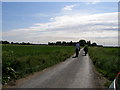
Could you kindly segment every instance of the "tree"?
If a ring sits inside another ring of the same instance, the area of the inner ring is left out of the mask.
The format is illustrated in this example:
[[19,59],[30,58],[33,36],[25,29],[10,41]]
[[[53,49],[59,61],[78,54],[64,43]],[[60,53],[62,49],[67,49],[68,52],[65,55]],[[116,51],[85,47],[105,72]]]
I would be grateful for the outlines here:
[[73,44],[72,40],[70,43],[70,46],[74,45]]
[[9,44],[9,42],[7,41],[2,41],[2,44]]
[[94,42],[93,44],[92,42],[92,46],[96,46],[98,45]]
[[11,44],[14,44],[14,42],[11,42]]
[[54,45],[56,44],[52,42],[48,42],[48,45]]
[[66,42],[64,41],[63,40],[62,45],[66,46]]
[[86,42],[85,40],[80,40],[79,43],[81,46],[85,46]]
[[57,45],[61,45],[61,41],[57,41],[56,44]]
[[91,41],[87,41],[87,45],[90,46],[91,46]]

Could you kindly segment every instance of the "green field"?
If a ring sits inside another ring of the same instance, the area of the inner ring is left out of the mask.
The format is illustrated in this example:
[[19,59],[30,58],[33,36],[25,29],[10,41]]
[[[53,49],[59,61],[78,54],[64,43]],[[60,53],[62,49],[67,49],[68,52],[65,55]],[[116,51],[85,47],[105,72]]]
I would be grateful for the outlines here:
[[[18,79],[22,77],[24,77],[34,72],[43,70],[44,69],[51,66],[63,61],[67,58],[74,54],[74,51],[75,47],[69,46],[48,46],[30,45],[3,45],[2,48],[2,65],[3,75],[2,80],[3,84],[5,84],[10,81],[13,80]],[[119,52],[120,48],[114,48],[96,47],[89,47],[89,53],[90,57],[95,65],[97,70],[110,80],[113,80],[116,76],[119,71],[120,73],[120,62],[119,57],[120,59],[120,54]]]
[[42,70],[53,65],[65,60],[67,58],[74,54],[74,47],[70,46],[47,46],[31,45],[3,45],[2,48],[2,59],[3,75],[3,84],[4,84],[12,80],[17,79],[23,77],[24,77],[29,74],[34,72]]
[[116,76],[119,71],[120,73],[120,51],[119,53],[120,49],[120,48],[111,48],[105,47],[107,48],[103,47],[89,47],[89,53],[90,57],[92,60],[98,71],[100,72],[106,77],[110,80],[113,80]]

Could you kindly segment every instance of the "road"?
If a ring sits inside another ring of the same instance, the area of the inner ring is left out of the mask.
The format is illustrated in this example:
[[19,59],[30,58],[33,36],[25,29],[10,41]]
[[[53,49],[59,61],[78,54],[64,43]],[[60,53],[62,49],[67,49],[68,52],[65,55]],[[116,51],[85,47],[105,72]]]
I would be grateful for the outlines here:
[[36,75],[32,77],[27,80],[23,80],[23,82],[22,83],[18,83],[15,87],[20,88],[100,88],[104,87],[103,84],[101,77],[97,74],[92,62],[88,55],[86,56],[83,55],[83,50],[81,50],[79,54],[79,57],[77,58],[73,58],[71,57],[66,60],[65,61],[58,64],[54,66],[44,70]]

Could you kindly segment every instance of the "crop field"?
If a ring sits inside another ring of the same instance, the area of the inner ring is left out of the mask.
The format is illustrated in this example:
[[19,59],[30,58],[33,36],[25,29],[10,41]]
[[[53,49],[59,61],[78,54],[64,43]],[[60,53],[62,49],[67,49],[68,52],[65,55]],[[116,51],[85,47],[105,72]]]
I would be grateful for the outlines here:
[[23,77],[24,77],[29,74],[34,72],[42,70],[53,65],[65,60],[67,58],[74,54],[74,47],[70,46],[47,46],[31,45],[3,45],[2,48],[2,62],[3,76],[2,80],[4,85],[5,84],[10,81],[16,79]]
[[[51,66],[63,61],[67,58],[74,54],[74,51],[75,47],[71,46],[49,46],[31,45],[2,45],[2,70],[3,70],[2,74],[3,74],[2,78],[2,82],[3,84],[7,84],[9,81],[18,79],[26,76],[34,72],[43,70],[44,69]],[[119,54],[120,48],[116,48],[100,47],[89,47],[89,55],[93,62],[96,67],[97,70],[110,80],[113,80],[116,76],[119,71],[120,73],[120,52]]]
[[90,57],[92,60],[98,71],[100,72],[106,77],[110,80],[113,80],[116,76],[119,71],[120,73],[120,51],[119,53],[120,49],[120,48],[116,48],[102,47],[89,47],[89,53]]

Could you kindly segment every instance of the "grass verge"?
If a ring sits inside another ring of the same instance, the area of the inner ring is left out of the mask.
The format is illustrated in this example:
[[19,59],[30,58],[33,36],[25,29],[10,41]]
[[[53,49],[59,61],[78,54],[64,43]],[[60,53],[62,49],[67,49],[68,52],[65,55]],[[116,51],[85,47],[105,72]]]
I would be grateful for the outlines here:
[[[120,53],[119,52],[120,48],[116,48],[102,47],[89,47],[89,55],[93,62],[97,70],[105,76],[108,80],[113,81],[116,76],[119,71],[120,73],[120,58],[119,60],[120,56]],[[105,84],[108,85],[108,83]]]

